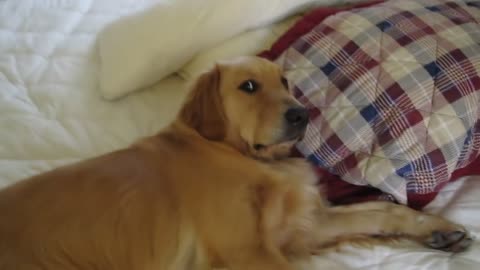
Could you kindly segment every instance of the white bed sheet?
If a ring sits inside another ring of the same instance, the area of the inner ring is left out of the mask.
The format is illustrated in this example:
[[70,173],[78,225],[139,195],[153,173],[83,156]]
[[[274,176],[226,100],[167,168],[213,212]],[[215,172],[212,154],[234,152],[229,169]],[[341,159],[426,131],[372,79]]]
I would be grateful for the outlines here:
[[[106,23],[124,14],[147,6],[157,1],[153,0],[136,1],[128,0],[0,0],[0,188],[28,176],[68,163],[94,156],[126,146],[140,137],[153,134],[172,120],[186,93],[185,81],[176,76],[172,76],[151,88],[114,102],[109,102],[102,99],[97,89],[98,58],[95,41],[98,33]],[[339,253],[333,252],[317,257],[305,264],[304,269],[393,269],[397,270],[418,269],[479,269],[480,259],[480,245],[476,242],[470,251],[455,256],[410,245],[395,248],[380,246],[370,250],[346,247]],[[443,214],[467,226],[476,237],[480,232],[480,181],[480,177],[474,177],[465,183],[461,181],[449,186],[429,208],[433,211],[446,210]],[[457,193],[463,196],[451,200]]]
[[99,59],[96,46],[96,36],[105,24],[127,12],[146,6],[154,1],[95,0],[90,1],[70,0],[57,1],[47,0],[1,0],[0,5],[0,186],[59,165],[107,152],[127,145],[140,137],[154,133],[172,119],[185,93],[184,81],[178,77],[172,76],[151,89],[139,92],[127,98],[113,102],[104,101],[97,90]]

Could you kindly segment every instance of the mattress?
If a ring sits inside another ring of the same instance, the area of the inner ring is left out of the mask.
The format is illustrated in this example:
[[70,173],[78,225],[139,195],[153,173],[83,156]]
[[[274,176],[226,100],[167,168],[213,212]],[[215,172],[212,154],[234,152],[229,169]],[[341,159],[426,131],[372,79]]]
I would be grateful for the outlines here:
[[[173,119],[187,91],[187,82],[174,74],[151,87],[116,101],[105,101],[98,92],[98,81],[99,59],[96,46],[96,39],[99,32],[106,24],[128,13],[145,8],[157,1],[151,0],[0,0],[0,188],[26,177],[63,165],[121,148],[144,136],[153,134],[166,125]],[[476,243],[468,252],[456,255],[426,249],[415,245],[402,243],[394,247],[378,246],[370,249],[348,246],[341,247],[339,251],[329,252],[298,264],[301,269],[437,269],[477,269],[480,262],[480,244]],[[467,226],[476,237],[480,232],[480,183],[480,177],[469,177],[460,180],[446,187],[435,200],[427,207],[428,211],[438,212]]]

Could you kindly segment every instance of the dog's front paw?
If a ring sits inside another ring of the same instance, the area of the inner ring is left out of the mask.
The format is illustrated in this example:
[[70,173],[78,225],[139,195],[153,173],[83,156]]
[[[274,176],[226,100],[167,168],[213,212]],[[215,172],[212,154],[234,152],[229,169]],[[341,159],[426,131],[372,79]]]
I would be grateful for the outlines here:
[[465,230],[456,230],[454,231],[434,231],[428,239],[426,243],[430,247],[436,249],[455,253],[465,251],[472,244],[473,240]]

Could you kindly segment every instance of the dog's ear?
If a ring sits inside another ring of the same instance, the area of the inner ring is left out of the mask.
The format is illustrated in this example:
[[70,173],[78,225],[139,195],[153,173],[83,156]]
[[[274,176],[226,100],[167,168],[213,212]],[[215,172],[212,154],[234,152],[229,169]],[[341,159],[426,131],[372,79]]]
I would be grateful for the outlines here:
[[195,130],[204,137],[210,140],[221,140],[225,137],[226,131],[225,116],[222,99],[220,95],[219,82],[220,84],[220,73],[219,66],[215,65],[211,70],[202,74],[199,77],[193,85],[190,95],[180,112],[179,116],[181,121]]

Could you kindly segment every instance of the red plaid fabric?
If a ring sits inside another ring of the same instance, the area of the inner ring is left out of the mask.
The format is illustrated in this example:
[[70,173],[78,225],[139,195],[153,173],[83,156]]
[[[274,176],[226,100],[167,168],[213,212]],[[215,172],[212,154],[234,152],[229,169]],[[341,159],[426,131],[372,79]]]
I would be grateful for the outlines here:
[[265,56],[276,59],[284,68],[298,99],[309,108],[312,118],[305,140],[297,146],[299,151],[317,165],[353,184],[375,187],[400,202],[414,204],[411,200],[421,195],[435,194],[458,170],[471,164],[479,155],[480,142],[479,99],[480,79],[480,26],[480,1],[402,0],[394,0],[365,8],[356,8],[337,13],[328,11],[319,16],[336,13],[321,22],[297,28],[301,34],[296,36],[290,30],[282,39],[290,44],[279,42]]

